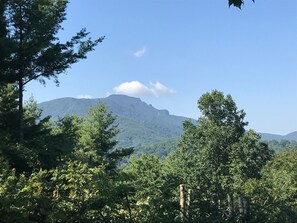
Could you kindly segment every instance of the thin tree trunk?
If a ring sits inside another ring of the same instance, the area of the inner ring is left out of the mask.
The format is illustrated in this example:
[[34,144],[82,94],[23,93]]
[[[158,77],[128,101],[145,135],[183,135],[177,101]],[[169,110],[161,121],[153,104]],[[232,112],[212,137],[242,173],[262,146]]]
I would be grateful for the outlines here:
[[186,207],[185,209],[186,203],[185,187],[183,184],[180,184],[180,211],[181,221],[182,223],[185,222],[186,216],[186,209],[185,211]]
[[19,83],[19,102],[18,100],[19,106],[19,138],[20,142],[22,142],[24,138],[24,132],[23,115],[23,82],[22,78],[20,78]]
[[245,198],[244,198],[240,193],[238,197],[239,209],[239,222],[241,223],[245,223],[245,219],[247,212],[247,202]]
[[126,194],[128,193],[125,193],[125,197],[126,199],[127,205],[129,216],[129,222],[132,223],[133,223],[133,220],[131,208],[128,195]]
[[[19,79],[18,81],[19,89],[19,112],[19,141],[22,142],[23,142],[24,138],[24,130],[23,111],[23,88],[24,90],[23,75],[24,71],[23,66],[23,30],[22,17],[21,19],[20,28],[19,32],[20,32],[19,42],[20,46],[19,51],[19,62],[18,60],[19,66],[19,71],[18,75]],[[19,6],[19,12],[21,18],[22,16],[22,5]]]
[[228,208],[229,214],[228,212],[229,216],[227,217],[231,218],[233,217],[234,211],[234,207],[233,194],[228,194],[227,196],[228,204]]
[[186,213],[188,221],[190,221],[191,217],[190,208],[191,203],[192,189],[188,189],[186,204],[187,204]]

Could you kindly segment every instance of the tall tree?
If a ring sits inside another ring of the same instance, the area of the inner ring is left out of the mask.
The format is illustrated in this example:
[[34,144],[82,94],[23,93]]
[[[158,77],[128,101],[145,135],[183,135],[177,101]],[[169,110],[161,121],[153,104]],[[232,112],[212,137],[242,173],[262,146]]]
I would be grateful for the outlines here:
[[[37,80],[44,84],[46,79],[53,79],[58,85],[58,75],[62,73],[73,64],[86,57],[88,52],[93,50],[96,45],[103,40],[103,36],[93,41],[88,37],[89,33],[84,28],[65,43],[61,43],[57,35],[58,31],[62,28],[61,24],[66,18],[66,12],[67,0],[7,0],[7,4],[1,4],[0,9],[2,11],[1,26],[4,32],[6,31],[6,39],[9,39],[12,44],[10,51],[6,58],[2,58],[1,63],[5,64],[5,69],[0,74],[0,80],[6,82],[18,84],[19,100],[19,124],[20,128],[19,137],[22,141],[24,135],[23,128],[23,94],[26,84],[33,80]],[[4,50],[4,46],[0,45],[0,51]]]
[[95,166],[105,164],[107,165],[107,170],[113,172],[116,168],[116,164],[124,157],[131,154],[133,152],[132,148],[122,148],[124,149],[115,148],[117,144],[115,137],[119,131],[115,123],[115,117],[110,113],[108,113],[106,107],[101,103],[97,104],[99,105],[89,108],[89,116],[83,119],[80,129],[81,129],[79,139],[77,154],[80,159],[84,161],[87,161],[90,165]]
[[[259,137],[255,132],[251,131],[246,132],[244,127],[248,124],[244,120],[245,114],[243,110],[238,110],[237,106],[230,95],[225,96],[222,92],[216,90],[202,95],[198,102],[198,106],[203,116],[198,121],[200,125],[195,125],[189,121],[184,123],[184,134],[178,149],[173,155],[169,157],[173,164],[173,171],[182,178],[187,187],[193,188],[193,202],[196,204],[190,206],[189,210],[197,221],[207,222],[220,221],[236,222],[237,217],[241,219],[247,217],[234,210],[241,210],[240,205],[235,202],[235,197],[239,199],[240,203],[244,203],[243,182],[251,178],[259,178],[261,168],[271,156],[271,154],[266,145],[259,143]],[[246,214],[246,210],[241,212]]]

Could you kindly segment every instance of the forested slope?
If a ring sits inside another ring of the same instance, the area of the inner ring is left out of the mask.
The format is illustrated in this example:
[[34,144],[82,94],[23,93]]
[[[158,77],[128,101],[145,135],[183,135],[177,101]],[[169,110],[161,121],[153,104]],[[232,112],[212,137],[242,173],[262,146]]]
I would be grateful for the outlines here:
[[100,99],[86,99],[64,98],[54,100],[47,102],[41,103],[37,106],[43,110],[42,117],[51,116],[53,120],[57,120],[58,117],[62,117],[66,115],[72,115],[85,116],[90,106],[93,106],[100,102],[104,103],[108,110],[110,112],[117,117],[116,122],[119,126],[120,131],[117,137],[120,146],[128,147],[133,145],[136,149],[159,144],[163,144],[168,141],[180,139],[183,129],[182,122],[189,118],[178,116],[170,115],[167,110],[160,110],[155,108],[151,105],[149,105],[137,98],[121,95],[112,95],[108,97]]

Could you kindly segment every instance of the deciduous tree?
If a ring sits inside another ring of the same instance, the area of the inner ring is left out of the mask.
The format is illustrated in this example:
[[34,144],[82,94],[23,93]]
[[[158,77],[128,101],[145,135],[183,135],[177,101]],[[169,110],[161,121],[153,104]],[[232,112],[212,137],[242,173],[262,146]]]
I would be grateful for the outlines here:
[[[192,214],[192,220],[206,222],[211,221],[224,221],[235,222],[239,219],[244,219],[247,215],[247,209],[240,213],[241,203],[246,202],[243,191],[245,181],[252,178],[259,178],[261,169],[271,157],[271,152],[266,145],[259,142],[260,137],[255,132],[251,131],[245,132],[245,127],[248,123],[244,121],[245,114],[243,110],[238,110],[234,101],[230,95],[225,96],[222,92],[216,90],[202,95],[198,102],[198,106],[201,110],[202,116],[198,121],[198,126],[188,121],[184,123],[184,133],[179,147],[175,153],[168,158],[172,164],[172,171],[181,178],[186,186],[193,189],[192,199],[193,203],[189,210]],[[237,200],[240,200],[239,205]]]

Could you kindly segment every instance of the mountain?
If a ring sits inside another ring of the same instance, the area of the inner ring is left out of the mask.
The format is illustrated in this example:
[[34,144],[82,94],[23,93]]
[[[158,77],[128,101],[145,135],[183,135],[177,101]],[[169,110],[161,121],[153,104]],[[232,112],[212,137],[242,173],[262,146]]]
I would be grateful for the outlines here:
[[261,139],[264,140],[274,140],[278,141],[285,140],[289,140],[289,141],[293,140],[297,141],[297,131],[295,131],[286,135],[271,134],[267,133],[258,133],[261,135]]
[[[38,106],[43,110],[42,117],[50,115],[55,121],[59,116],[61,117],[72,114],[80,116],[85,116],[90,106],[93,106],[100,102],[104,103],[110,113],[111,111],[117,118],[116,122],[119,126],[120,132],[116,139],[119,141],[119,146],[126,147],[134,146],[136,151],[149,151],[161,157],[165,155],[170,151],[175,149],[179,139],[183,132],[182,121],[189,119],[185,117],[170,115],[167,110],[160,110],[155,108],[151,105],[149,105],[137,98],[123,95],[112,95],[106,98],[94,99],[61,98],[39,104]],[[297,141],[297,131],[283,136],[274,134],[262,133],[258,133],[262,136],[262,140],[275,140],[279,141],[284,140],[293,140]]]
[[297,131],[295,131],[293,132],[288,134],[284,136],[283,135],[283,139],[288,140],[293,140],[297,141]]
[[261,139],[264,140],[275,140],[279,141],[281,140],[283,136],[281,135],[276,134],[264,133],[258,133],[261,135]]
[[163,144],[171,140],[177,140],[181,135],[183,131],[182,122],[189,118],[178,116],[170,115],[167,110],[160,110],[155,108],[151,105],[149,105],[137,98],[121,95],[112,95],[106,98],[96,99],[85,99],[65,98],[57,99],[50,101],[41,103],[37,106],[43,110],[42,117],[50,115],[55,120],[59,117],[72,114],[80,116],[86,116],[89,107],[95,105],[99,102],[103,102],[107,108],[107,110],[117,117],[117,122],[119,125],[120,132],[117,139],[119,142],[119,146],[127,147],[131,146],[138,147],[142,147],[150,145]]

